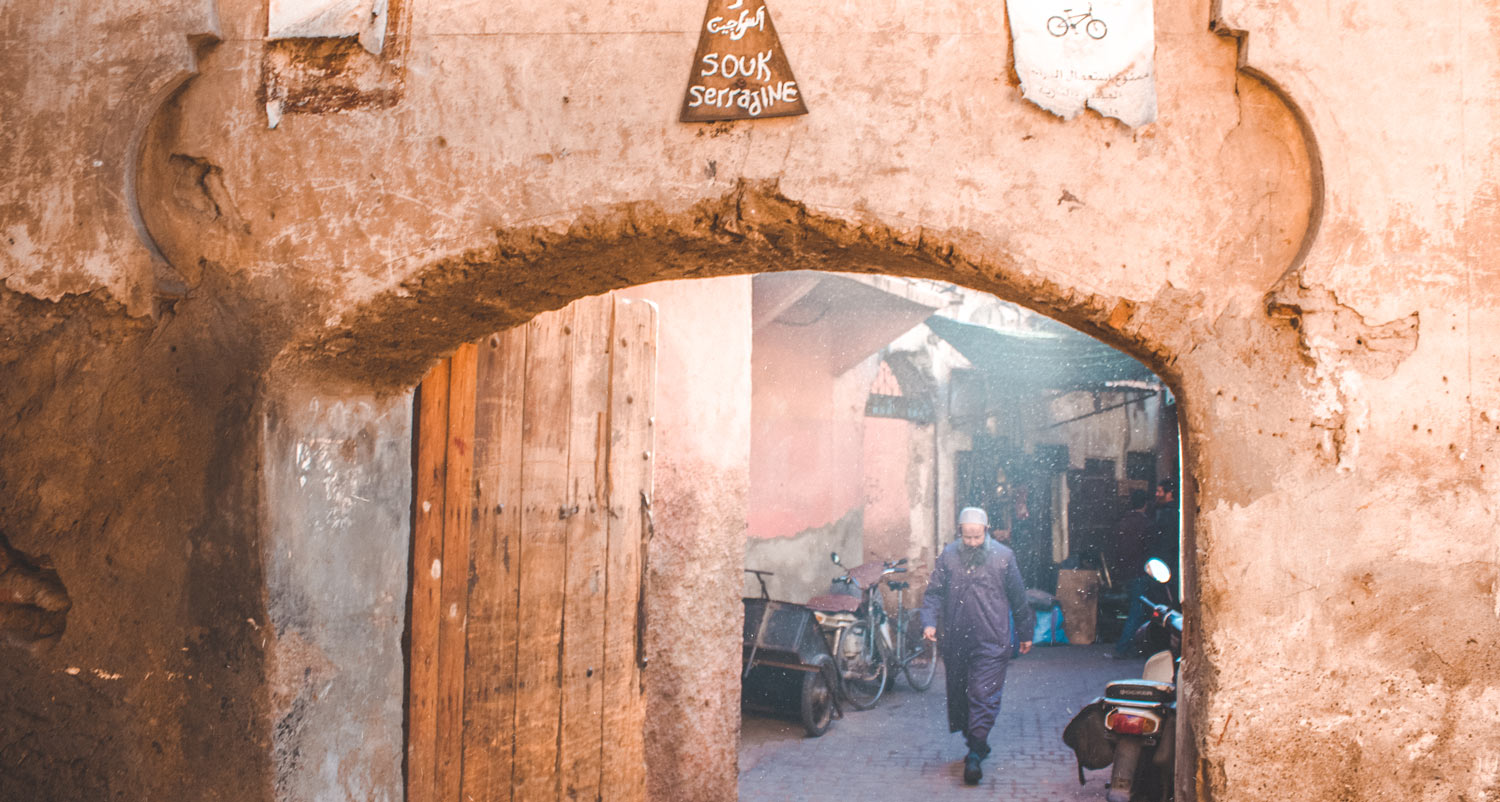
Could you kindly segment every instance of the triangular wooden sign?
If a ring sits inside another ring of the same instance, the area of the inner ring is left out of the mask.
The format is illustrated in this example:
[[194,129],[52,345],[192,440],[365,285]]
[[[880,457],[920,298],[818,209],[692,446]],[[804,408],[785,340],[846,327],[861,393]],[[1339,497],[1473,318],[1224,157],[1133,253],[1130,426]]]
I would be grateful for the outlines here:
[[682,122],[702,122],[796,116],[808,111],[776,32],[765,0],[709,0],[680,118]]

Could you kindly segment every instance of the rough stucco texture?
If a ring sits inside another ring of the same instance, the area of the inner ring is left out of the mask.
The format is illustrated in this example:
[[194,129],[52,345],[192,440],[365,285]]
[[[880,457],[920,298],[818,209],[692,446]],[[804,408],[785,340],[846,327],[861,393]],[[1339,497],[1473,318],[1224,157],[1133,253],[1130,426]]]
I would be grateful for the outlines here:
[[[951,280],[1031,305],[1132,351],[1175,384],[1191,477],[1188,675],[1198,759],[1185,769],[1214,800],[1488,799],[1500,792],[1500,564],[1493,503],[1500,446],[1500,286],[1489,257],[1500,237],[1500,11],[1471,4],[1164,0],[1157,5],[1160,122],[1134,132],[1091,116],[1064,123],[1020,100],[1010,74],[1003,4],[970,0],[776,6],[778,29],[813,113],[794,119],[691,127],[674,122],[703,4],[672,0],[514,5],[438,0],[406,9],[385,52],[404,54],[389,104],[329,113],[288,115],[274,131],[265,127],[263,7],[252,0],[68,7],[24,0],[0,24],[6,122],[0,135],[0,521],[16,547],[51,555],[73,599],[67,633],[52,649],[0,660],[0,786],[7,797],[262,800],[273,797],[266,656],[256,399],[292,380],[333,395],[403,391],[443,351],[578,296],[662,278],[689,278],[788,267],[900,273]],[[740,559],[727,531],[743,524],[724,506],[682,507],[662,531],[711,532],[653,552],[652,572],[693,590],[738,594]],[[732,761],[722,752],[655,751],[657,776],[684,780],[701,800],[732,798]],[[655,733],[724,720],[735,694],[684,674],[683,696],[653,710]],[[722,463],[662,460],[662,489],[679,488],[683,499],[740,498],[744,481]],[[197,44],[199,77],[165,101]],[[728,609],[693,621],[704,632],[728,632]],[[694,735],[714,751],[733,735],[705,729]],[[152,261],[131,209],[166,261]]]
[[245,425],[252,415],[252,373],[235,351],[254,336],[218,309],[198,307],[155,329],[89,297],[54,304],[0,291],[0,320],[26,322],[30,336],[0,348],[0,406],[8,425],[0,426],[0,521],[18,550],[51,556],[73,602],[65,635],[55,646],[31,653],[8,649],[0,660],[0,799],[48,801],[168,799],[236,800],[268,798],[268,737],[259,724],[265,694],[262,581],[257,543],[256,433]]
[[679,802],[737,799],[738,775],[740,642],[743,617],[741,584],[748,513],[750,426],[750,346],[751,278],[742,276],[694,282],[658,283],[629,290],[630,297],[649,299],[659,307],[656,463],[652,504],[654,526],[647,552],[645,689],[647,704],[646,755],[649,799]]

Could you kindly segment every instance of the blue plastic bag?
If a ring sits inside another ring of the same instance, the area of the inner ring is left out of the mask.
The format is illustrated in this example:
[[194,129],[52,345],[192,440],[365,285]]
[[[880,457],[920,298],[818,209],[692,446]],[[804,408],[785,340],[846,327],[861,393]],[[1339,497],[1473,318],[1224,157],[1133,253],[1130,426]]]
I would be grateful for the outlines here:
[[1068,643],[1063,626],[1063,614],[1060,604],[1054,604],[1050,609],[1036,612],[1036,624],[1033,639],[1034,645],[1063,645]]

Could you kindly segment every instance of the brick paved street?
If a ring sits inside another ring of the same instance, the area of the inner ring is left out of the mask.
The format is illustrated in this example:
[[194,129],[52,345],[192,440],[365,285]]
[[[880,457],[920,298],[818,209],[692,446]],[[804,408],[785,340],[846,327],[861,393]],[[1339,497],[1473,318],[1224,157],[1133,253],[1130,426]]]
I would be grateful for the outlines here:
[[1099,694],[1107,680],[1140,675],[1144,660],[1121,661],[1105,659],[1108,646],[1039,647],[1010,666],[1001,714],[990,740],[994,753],[984,764],[985,776],[977,789],[962,784],[962,761],[966,750],[960,735],[947,733],[942,674],[925,694],[911,691],[902,678],[871,711],[849,711],[821,738],[807,738],[797,722],[749,713],[744,716],[740,762],[740,802],[823,802],[827,800],[869,800],[883,802],[945,802],[949,800],[1012,800],[1024,802],[1102,802],[1109,770],[1087,772],[1087,786],[1079,787],[1072,753],[1061,743],[1061,731],[1079,707]]

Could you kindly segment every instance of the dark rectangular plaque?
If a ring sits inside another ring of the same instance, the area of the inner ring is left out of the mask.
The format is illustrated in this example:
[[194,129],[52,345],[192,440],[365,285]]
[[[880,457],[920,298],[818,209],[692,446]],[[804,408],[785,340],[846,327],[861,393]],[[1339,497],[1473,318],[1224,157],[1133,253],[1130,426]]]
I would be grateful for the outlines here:
[[870,417],[875,417],[901,419],[920,424],[930,424],[934,417],[932,405],[927,399],[887,395],[873,394],[868,397],[865,414]]

